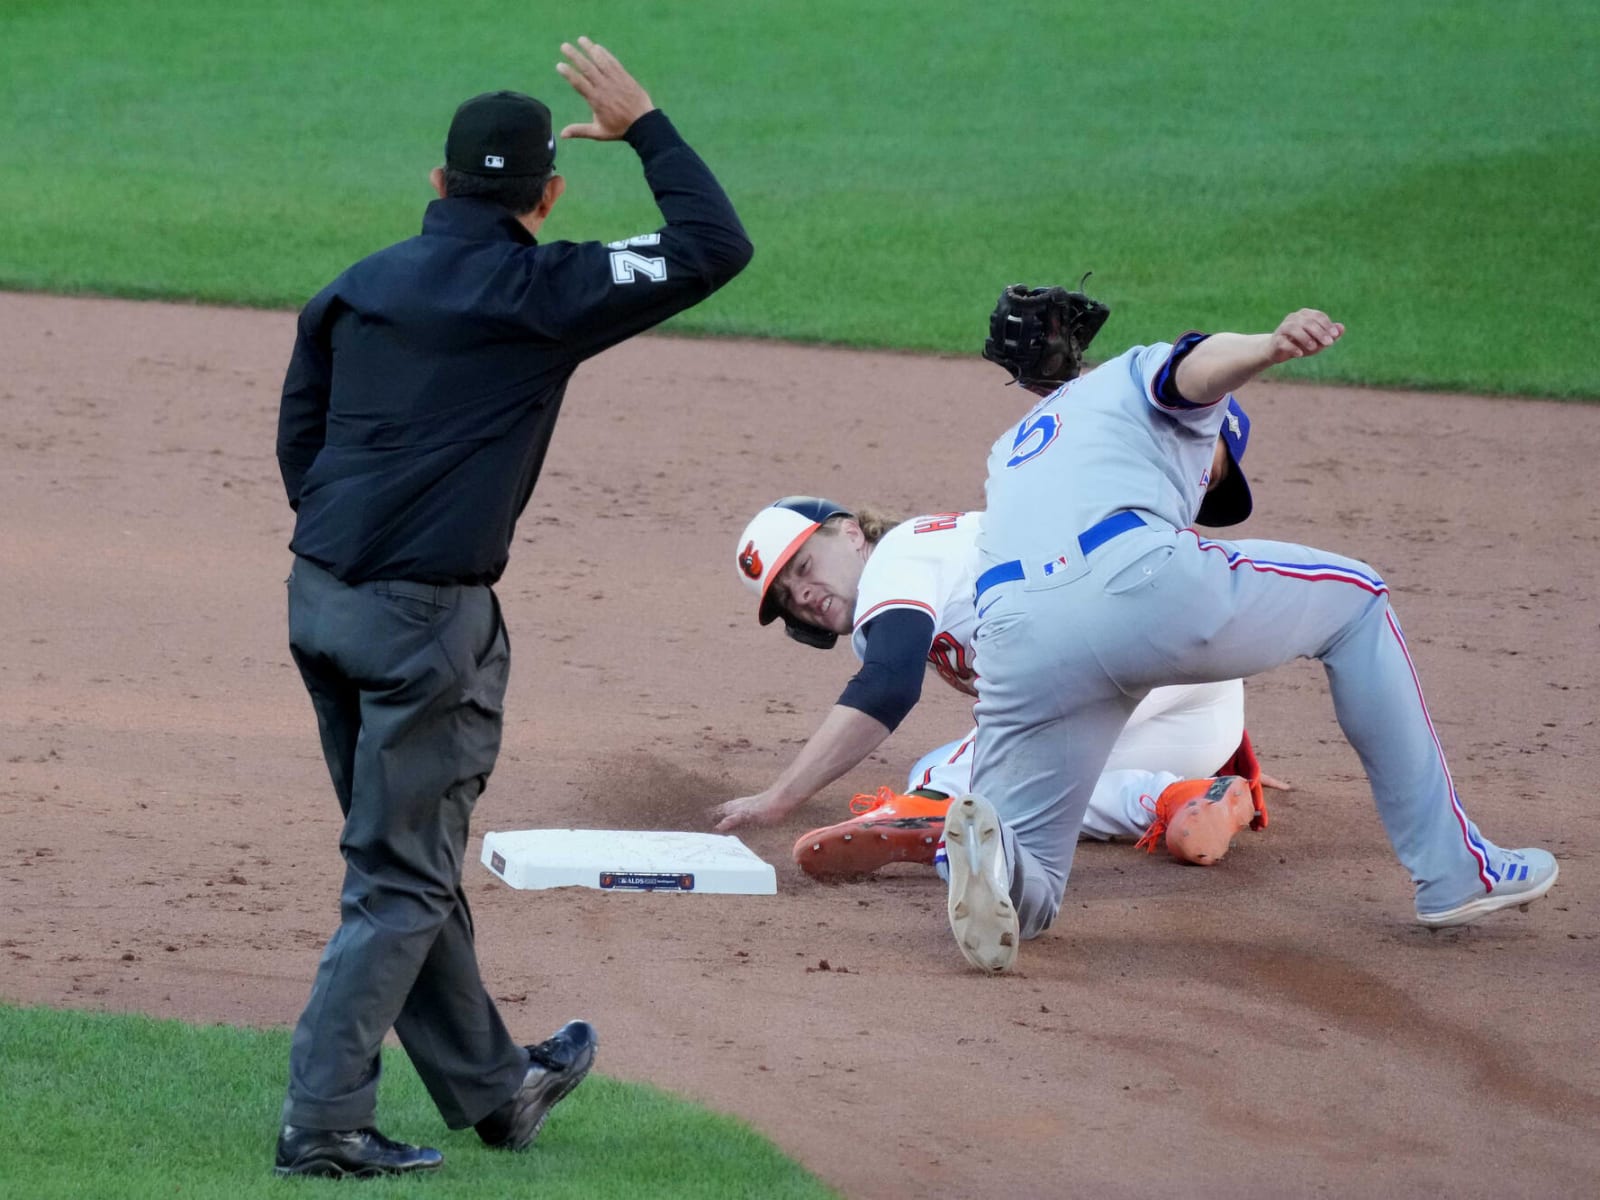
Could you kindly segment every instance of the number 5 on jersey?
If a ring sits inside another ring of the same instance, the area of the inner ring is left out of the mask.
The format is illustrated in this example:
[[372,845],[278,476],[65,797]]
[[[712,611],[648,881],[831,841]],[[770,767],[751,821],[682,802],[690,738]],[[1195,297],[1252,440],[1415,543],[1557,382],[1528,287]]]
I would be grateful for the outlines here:
[[1028,417],[1019,426],[1013,446],[1013,455],[1004,463],[1007,468],[1018,467],[1035,458],[1053,443],[1059,433],[1060,419],[1052,412],[1039,412]]

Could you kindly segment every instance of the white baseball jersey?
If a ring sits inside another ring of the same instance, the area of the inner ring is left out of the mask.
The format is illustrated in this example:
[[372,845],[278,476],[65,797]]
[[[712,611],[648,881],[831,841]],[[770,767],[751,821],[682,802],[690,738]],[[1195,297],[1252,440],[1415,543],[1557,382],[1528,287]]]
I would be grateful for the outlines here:
[[929,662],[949,684],[968,695],[977,696],[972,667],[972,636],[976,626],[974,595],[976,568],[975,544],[981,512],[929,514],[906,521],[885,533],[862,569],[850,643],[858,659],[864,659],[864,625],[876,615],[895,608],[907,608],[926,613],[934,622],[935,634],[928,656]]

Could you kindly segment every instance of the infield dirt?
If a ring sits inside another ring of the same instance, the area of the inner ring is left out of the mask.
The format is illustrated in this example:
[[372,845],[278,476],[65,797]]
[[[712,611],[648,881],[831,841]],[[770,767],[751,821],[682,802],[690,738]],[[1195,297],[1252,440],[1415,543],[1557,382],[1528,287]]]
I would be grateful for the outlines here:
[[[1082,848],[1057,928],[1024,948],[1014,976],[978,978],[953,948],[933,874],[899,867],[870,883],[820,887],[788,861],[800,831],[839,819],[852,792],[899,781],[918,753],[967,729],[968,703],[930,676],[920,707],[875,758],[780,829],[745,838],[780,874],[776,898],[515,892],[468,864],[484,972],[514,1030],[531,1041],[577,1015],[601,1028],[604,1073],[654,1083],[744,1117],[848,1196],[1592,1196],[1600,1170],[1600,807],[1600,512],[1592,475],[1600,452],[1600,406],[1258,384],[1242,395],[1255,421],[1248,463],[1257,513],[1237,534],[1306,542],[1366,559],[1387,577],[1464,803],[1491,839],[1553,849],[1562,877],[1548,899],[1461,931],[1432,934],[1412,923],[1410,886],[1383,837],[1358,760],[1339,735],[1319,667],[1297,662],[1247,686],[1247,721],[1267,769],[1296,787],[1270,796],[1271,824],[1213,869],[1186,868],[1118,844]],[[277,393],[293,336],[293,314],[1,294],[0,512],[6,592],[0,623],[0,998],[256,1025],[292,1023],[336,914],[338,817],[306,698],[286,652],[283,587],[291,522],[273,456]],[[551,826],[705,829],[711,804],[764,787],[809,734],[853,668],[846,649],[816,653],[758,625],[732,567],[735,536],[758,506],[795,491],[915,513],[981,506],[984,448],[1020,407],[986,362],[647,337],[580,369],[500,591],[514,651],[504,751],[473,828]]]

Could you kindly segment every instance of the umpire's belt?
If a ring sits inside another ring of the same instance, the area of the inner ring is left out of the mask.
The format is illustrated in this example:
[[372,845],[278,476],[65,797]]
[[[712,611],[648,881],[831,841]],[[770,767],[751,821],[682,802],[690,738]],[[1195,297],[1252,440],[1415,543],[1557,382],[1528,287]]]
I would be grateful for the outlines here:
[[[1132,529],[1145,526],[1146,522],[1136,513],[1124,510],[1104,519],[1082,532],[1077,539],[1079,550],[1085,556],[1107,542]],[[975,602],[979,601],[985,592],[1000,584],[1026,578],[1021,560],[1013,560],[993,566],[978,577],[975,589]],[[1047,574],[1053,564],[1046,564],[1044,569]]]

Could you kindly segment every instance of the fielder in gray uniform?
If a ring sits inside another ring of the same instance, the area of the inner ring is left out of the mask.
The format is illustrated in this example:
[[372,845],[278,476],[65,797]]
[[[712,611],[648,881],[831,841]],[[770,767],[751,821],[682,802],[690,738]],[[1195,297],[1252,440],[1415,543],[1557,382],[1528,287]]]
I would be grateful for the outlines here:
[[1116,738],[1136,705],[1153,687],[1251,676],[1298,657],[1317,657],[1326,667],[1338,722],[1366,768],[1378,811],[1397,856],[1414,880],[1416,918],[1428,927],[1461,924],[1544,895],[1557,877],[1557,863],[1544,849],[1504,850],[1478,832],[1457,796],[1384,582],[1366,563],[1300,545],[1256,540],[1214,541],[1190,528],[1206,490],[1226,406],[1218,401],[1274,364],[1322,352],[1345,332],[1323,312],[1303,309],[1287,316],[1273,333],[1186,334],[1175,343],[1136,347],[1047,395],[993,445],[988,464],[987,505],[978,537],[976,660],[978,732],[972,794],[953,803],[947,819],[950,924],[964,956],[983,971],[1006,971],[1015,961],[1019,940],[1041,934],[1058,914],[1086,804]]

